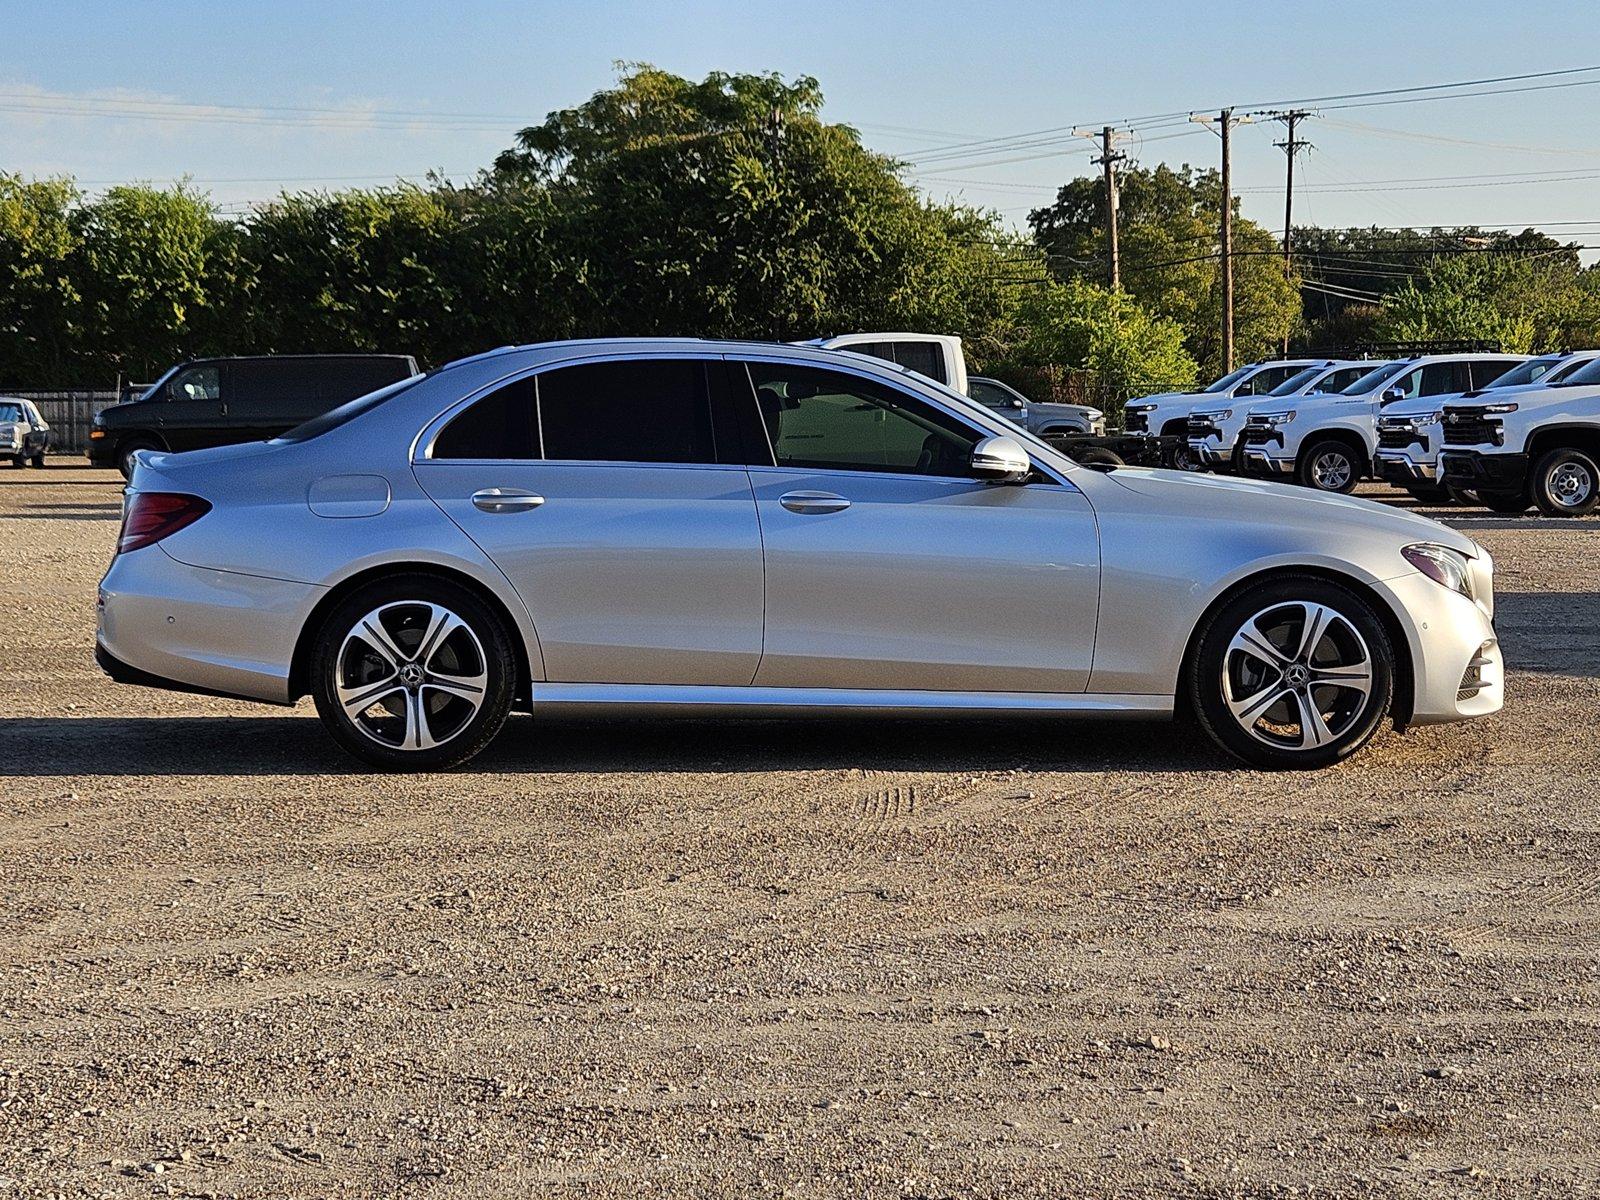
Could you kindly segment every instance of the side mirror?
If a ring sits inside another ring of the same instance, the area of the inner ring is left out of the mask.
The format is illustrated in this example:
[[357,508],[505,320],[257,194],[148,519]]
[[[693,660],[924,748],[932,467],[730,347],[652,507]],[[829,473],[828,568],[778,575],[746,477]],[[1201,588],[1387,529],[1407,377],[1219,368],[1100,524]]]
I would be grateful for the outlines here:
[[1025,482],[1033,470],[1031,460],[1023,446],[1009,436],[992,436],[982,440],[973,449],[970,460],[971,470],[975,476],[995,483],[1018,484]]
[[1382,403],[1386,404],[1401,400],[1406,398],[1404,390],[1398,386],[1391,386],[1383,391],[1380,398]]
[[1026,407],[1024,402],[1019,399],[1012,399],[1010,407],[1017,409],[1022,409]]

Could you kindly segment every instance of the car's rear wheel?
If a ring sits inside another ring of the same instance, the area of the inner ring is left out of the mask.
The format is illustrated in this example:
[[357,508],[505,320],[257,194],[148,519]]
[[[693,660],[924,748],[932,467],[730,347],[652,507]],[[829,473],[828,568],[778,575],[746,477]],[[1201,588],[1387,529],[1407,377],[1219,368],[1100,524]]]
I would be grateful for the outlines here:
[[341,747],[372,765],[394,770],[435,770],[460,765],[481,751],[502,728],[509,712],[517,672],[510,634],[501,618],[468,590],[450,581],[423,575],[409,575],[376,582],[351,595],[328,615],[314,647],[311,667],[313,692],[319,715]]
[[1600,466],[1588,455],[1575,449],[1556,449],[1543,456],[1533,468],[1531,487],[1533,501],[1544,515],[1552,517],[1576,517],[1590,514],[1600,503]]
[[1342,585],[1312,576],[1288,576],[1253,587],[1220,607],[1202,630],[1188,665],[1187,689],[1192,707],[1204,729],[1226,750],[1253,766],[1277,769],[1307,769],[1328,766],[1353,754],[1373,736],[1389,707],[1393,695],[1394,653],[1381,621],[1366,602]]
[[1301,455],[1298,471],[1299,483],[1321,491],[1343,494],[1353,491],[1361,475],[1361,469],[1355,453],[1348,444],[1337,440],[1324,440],[1313,445]]
[[137,451],[146,450],[159,450],[160,448],[152,439],[144,438],[133,438],[118,447],[116,460],[118,469],[125,479],[130,479],[133,472],[134,463],[133,456]]

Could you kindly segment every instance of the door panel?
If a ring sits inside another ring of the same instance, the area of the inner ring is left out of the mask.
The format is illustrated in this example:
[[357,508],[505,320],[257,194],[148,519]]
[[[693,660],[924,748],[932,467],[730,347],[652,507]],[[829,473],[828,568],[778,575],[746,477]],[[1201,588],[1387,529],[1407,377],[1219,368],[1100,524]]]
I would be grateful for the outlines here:
[[1084,690],[1090,673],[1099,588],[1099,551],[1093,514],[1083,495],[1069,485],[997,486],[966,479],[757,466],[750,470],[766,553],[766,635],[758,686],[1068,692]]
[[[749,685],[760,660],[762,629],[763,579],[761,540],[748,476],[742,467],[528,461],[495,462],[432,460],[414,464],[422,487],[506,574],[527,604],[540,644],[548,680],[564,682]],[[480,497],[489,512],[472,502],[474,494],[496,488],[543,498],[543,503]]]

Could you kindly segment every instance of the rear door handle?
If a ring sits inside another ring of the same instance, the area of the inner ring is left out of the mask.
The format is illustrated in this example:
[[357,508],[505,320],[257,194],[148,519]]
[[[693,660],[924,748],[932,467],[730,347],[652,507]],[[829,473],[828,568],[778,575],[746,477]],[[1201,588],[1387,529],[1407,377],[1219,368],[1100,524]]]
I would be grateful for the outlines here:
[[528,511],[544,504],[546,499],[541,495],[519,489],[493,487],[480,490],[472,494],[471,501],[476,508],[489,513],[498,513]]
[[790,511],[801,514],[815,514],[839,512],[850,507],[850,500],[836,494],[818,491],[795,491],[782,495],[779,499],[780,504]]

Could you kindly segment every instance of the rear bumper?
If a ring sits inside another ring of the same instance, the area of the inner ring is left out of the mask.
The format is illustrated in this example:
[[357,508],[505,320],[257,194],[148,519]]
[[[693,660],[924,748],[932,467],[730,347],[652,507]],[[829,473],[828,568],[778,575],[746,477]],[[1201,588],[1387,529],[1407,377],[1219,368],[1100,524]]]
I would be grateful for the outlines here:
[[1440,455],[1440,474],[1445,484],[1463,488],[1487,488],[1495,491],[1520,492],[1526,488],[1529,466],[1529,455],[1519,453],[1487,454],[1477,451],[1447,451]]
[[315,586],[190,566],[174,560],[158,545],[116,556],[99,587],[96,659],[115,681],[283,704],[291,703],[289,692],[290,669],[299,634],[322,589]]

